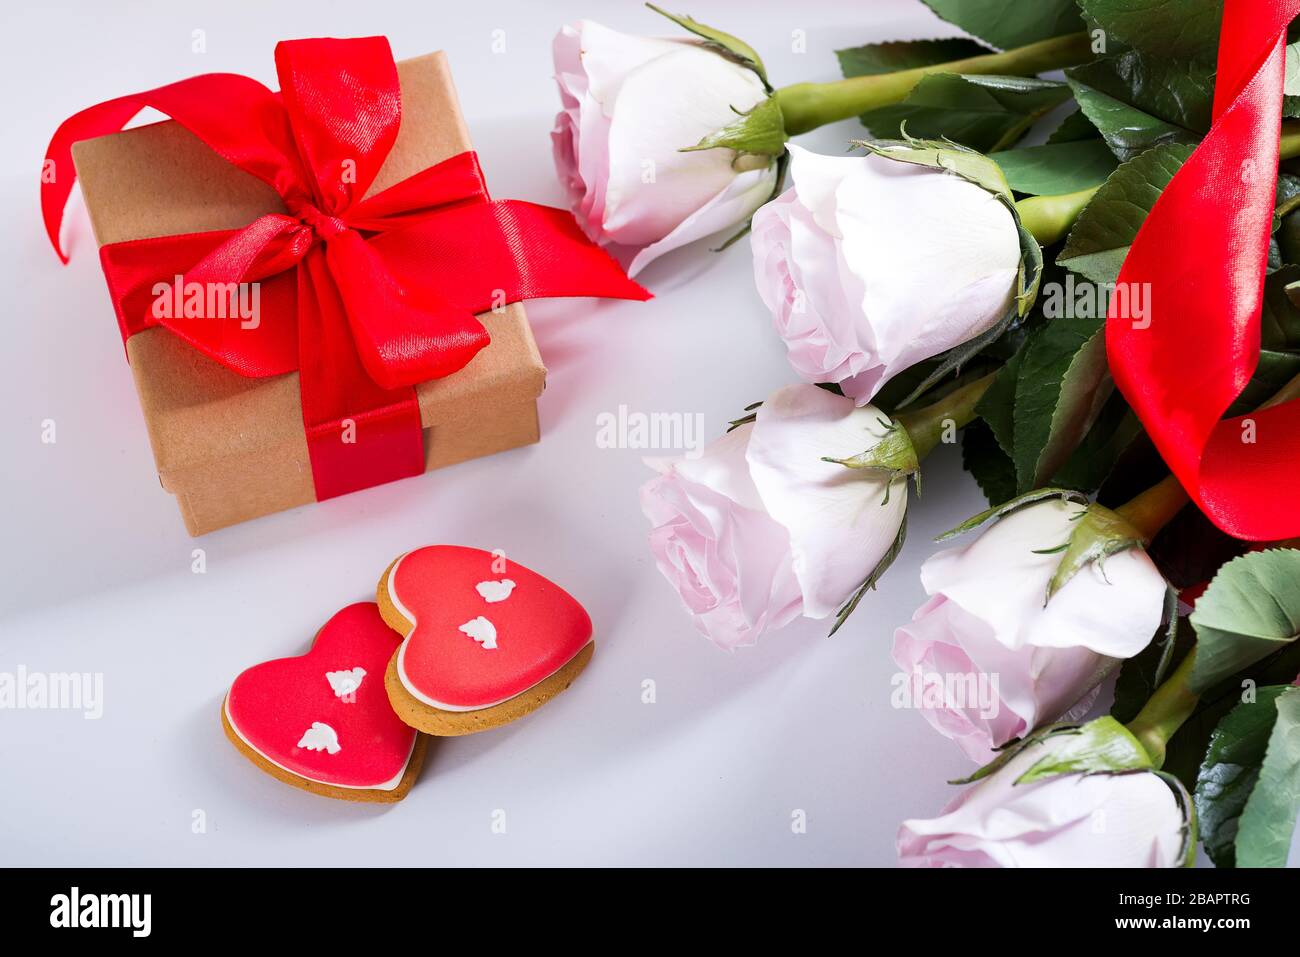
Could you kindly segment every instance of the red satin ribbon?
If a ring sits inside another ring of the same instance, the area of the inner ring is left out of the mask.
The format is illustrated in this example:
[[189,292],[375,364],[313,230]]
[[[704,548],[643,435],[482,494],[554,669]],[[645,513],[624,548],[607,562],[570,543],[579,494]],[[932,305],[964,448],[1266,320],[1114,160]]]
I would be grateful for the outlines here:
[[[287,213],[264,215],[242,229],[162,237],[103,246],[101,259],[124,339],[148,327],[163,326],[201,352],[241,375],[260,378],[299,370],[303,416],[317,497],[322,499],[423,472],[422,429],[413,385],[460,370],[489,340],[474,314],[510,302],[539,297],[592,296],[644,300],[650,296],[583,235],[569,213],[536,204],[490,200],[474,153],[463,153],[363,199],[396,139],[401,116],[400,88],[388,41],[376,38],[284,41],[275,48],[279,95],[243,75],[208,74],[98,104],[64,121],[46,151],[56,175],[42,184],[42,208],[48,237],[66,263],[58,233],[75,176],[71,144],[119,130],[141,109],[151,106],[185,126],[230,163],[271,185],[283,199]],[[261,308],[256,322],[154,310],[156,285],[180,276],[183,286],[258,282]]]
[[1239,538],[1266,542],[1300,534],[1300,400],[1224,421],[1222,416],[1248,383],[1258,365],[1263,286],[1275,198],[1287,26],[1300,12],[1300,0],[1227,0],[1222,27],[1212,129],[1163,192],[1142,227],[1119,275],[1119,284],[1150,283],[1149,315],[1137,324],[1113,304],[1106,327],[1111,372],[1169,466],[1208,517],[1223,530]]

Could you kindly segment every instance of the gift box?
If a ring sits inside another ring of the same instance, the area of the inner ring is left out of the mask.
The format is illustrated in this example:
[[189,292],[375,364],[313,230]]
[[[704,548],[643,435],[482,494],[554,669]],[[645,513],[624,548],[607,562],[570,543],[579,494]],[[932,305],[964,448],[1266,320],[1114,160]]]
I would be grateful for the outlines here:
[[[510,280],[493,290],[489,310],[466,309],[465,321],[435,335],[408,324],[370,350],[328,343],[341,337],[337,330],[321,332],[327,359],[303,358],[298,368],[314,368],[315,392],[331,392],[330,402],[308,398],[297,370],[274,375],[251,373],[219,352],[219,335],[204,349],[164,325],[139,328],[139,305],[121,274],[142,256],[151,256],[149,242],[163,236],[173,245],[193,234],[223,236],[219,231],[250,230],[249,223],[288,224],[285,235],[295,243],[306,221],[320,234],[307,240],[323,247],[348,226],[367,241],[392,222],[408,223],[409,211],[386,199],[360,223],[340,222],[308,203],[291,209],[282,195],[286,190],[246,171],[257,167],[240,155],[241,166],[232,161],[220,112],[205,114],[204,87],[188,90],[199,103],[181,107],[209,117],[207,142],[176,120],[81,139],[73,117],[55,137],[67,139],[109,281],[162,486],[176,496],[188,531],[195,535],[363,487],[531,443],[540,439],[536,404],[547,376],[519,299],[539,295],[605,295],[647,297],[555,210],[512,201],[489,202],[486,195],[462,197],[456,190],[473,192],[477,166],[465,126],[445,56],[440,52],[397,63],[395,82],[400,88],[400,124],[364,198],[404,194],[407,183],[451,183],[424,188],[452,211],[444,228],[419,240],[415,256],[389,245],[374,247],[405,270],[394,282],[355,235],[338,244],[343,267],[323,253],[314,260],[305,293],[301,272],[297,280],[297,298],[331,296],[336,285],[340,290],[337,326],[366,341],[365,322],[387,322],[386,300],[402,308],[415,299],[432,314],[456,311],[447,289],[478,255],[508,258]],[[291,41],[276,50],[283,88],[290,89],[288,69],[305,75],[292,93],[293,107],[301,113],[339,114],[338,132],[296,131],[303,167],[329,165],[310,151],[321,148],[311,138],[372,136],[354,114],[383,99],[384,57],[393,69],[386,40],[368,41]],[[416,368],[434,368],[437,376],[414,382],[390,382],[372,355],[386,361],[388,353]],[[334,425],[356,429],[360,421],[372,445],[358,452],[333,443]],[[470,334],[471,312],[487,333],[487,345],[472,344],[467,365],[455,352]],[[374,308],[378,318],[354,319],[368,283],[388,298]],[[410,288],[421,280],[427,264],[429,270],[443,269],[442,288],[421,299]],[[275,96],[264,89],[263,116],[291,104],[289,92]],[[403,388],[414,390],[409,412],[389,409],[383,396],[400,396]],[[349,417],[348,388],[372,395],[355,419]],[[253,279],[272,270],[251,257],[238,268]],[[331,428],[314,423],[308,405],[338,405],[324,416]],[[336,378],[362,381],[365,386],[338,386],[331,362],[354,370]],[[423,449],[422,470],[419,447],[397,433],[414,431],[416,408]],[[361,272],[362,280],[321,280],[321,272]],[[341,52],[364,58],[363,66],[333,67]],[[168,104],[176,97],[151,90],[138,102]],[[453,357],[441,365],[425,361],[430,350],[444,349]],[[329,176],[317,176],[324,183],[313,202],[323,207],[329,199]],[[454,215],[475,203],[487,203],[472,220]],[[228,260],[240,253],[233,239],[218,252]],[[458,301],[487,304],[487,290]],[[361,367],[384,380],[379,387],[366,381]],[[336,101],[319,107],[320,88]],[[388,458],[399,464],[374,467],[373,461]],[[177,274],[175,288],[179,296],[187,286]],[[332,44],[325,57],[312,44]],[[249,128],[272,121],[249,117]],[[94,109],[113,114],[112,101]],[[379,79],[367,90],[368,70]],[[271,299],[292,287],[282,282]],[[235,87],[230,95],[238,101],[244,87]],[[258,321],[286,322],[282,314]],[[311,351],[323,348],[310,341],[301,348]],[[126,121],[119,115],[111,118],[117,129]],[[205,259],[193,275],[204,275]],[[317,311],[330,314],[322,300]],[[57,218],[50,237],[57,240]],[[310,337],[299,331],[299,343]]]

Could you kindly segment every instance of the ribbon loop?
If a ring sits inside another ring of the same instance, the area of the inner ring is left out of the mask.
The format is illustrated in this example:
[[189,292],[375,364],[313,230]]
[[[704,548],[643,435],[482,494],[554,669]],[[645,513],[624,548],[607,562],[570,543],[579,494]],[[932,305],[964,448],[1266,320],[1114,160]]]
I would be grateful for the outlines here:
[[1300,402],[1292,402],[1245,417],[1221,419],[1255,373],[1260,354],[1260,319],[1276,188],[1287,25],[1300,13],[1300,0],[1258,0],[1224,4],[1213,127],[1157,200],[1135,240],[1118,277],[1119,286],[1149,285],[1148,313],[1139,324],[1123,314],[1121,297],[1115,297],[1107,322],[1107,351],[1113,377],[1175,475],[1208,517],[1222,530],[1241,539],[1268,541],[1300,536],[1300,498],[1293,493],[1300,469]]
[[326,261],[341,298],[360,360],[370,378],[384,388],[393,389],[443,377],[465,366],[490,341],[487,332],[470,311],[450,305],[437,292],[397,280],[377,250],[350,229],[326,245]]
[[275,58],[284,108],[317,205],[329,215],[341,215],[365,195],[396,140],[401,118],[401,96],[397,72],[388,41],[382,36],[346,40],[326,39],[282,41],[276,45]]

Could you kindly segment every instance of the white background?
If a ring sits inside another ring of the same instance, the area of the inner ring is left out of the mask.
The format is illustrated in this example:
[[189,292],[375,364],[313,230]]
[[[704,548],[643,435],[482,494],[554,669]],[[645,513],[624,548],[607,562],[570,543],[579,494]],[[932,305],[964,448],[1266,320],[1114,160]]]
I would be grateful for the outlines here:
[[[916,713],[890,708],[890,635],[924,598],[915,570],[932,549],[930,538],[984,506],[950,449],[927,464],[924,501],[912,503],[910,543],[884,583],[833,640],[822,622],[800,621],[733,655],[699,637],[649,557],[636,489],[649,476],[638,451],[597,448],[596,415],[618,410],[702,413],[711,437],[746,405],[794,378],[752,283],[747,243],[719,255],[695,248],[659,261],[640,277],[658,296],[650,304],[539,302],[528,308],[551,377],[541,404],[543,443],[191,540],[158,481],[84,213],[74,199],[71,266],[61,267],[45,240],[37,205],[39,160],[58,121],[92,102],[206,71],[242,72],[275,86],[271,48],[281,37],[387,34],[399,58],[445,48],[493,194],[561,205],[547,137],[557,105],[549,47],[559,25],[586,15],[628,32],[673,33],[673,26],[634,2],[220,2],[42,4],[26,11],[9,6],[0,40],[7,131],[0,159],[0,285],[5,297],[0,452],[5,547],[0,575],[0,671],[103,672],[103,719],[56,711],[0,711],[0,864],[121,864],[892,864],[899,820],[935,814],[953,791],[945,783],[971,766]],[[502,549],[565,586],[589,608],[599,636],[595,660],[570,691],[524,721],[478,736],[435,742],[421,778],[404,802],[388,808],[331,801],[285,786],[256,770],[224,740],[218,707],[232,677],[254,662],[304,652],[316,628],[342,605],[371,597],[376,577],[397,553],[435,541]],[[682,11],[744,37],[763,54],[775,84],[837,77],[834,48],[877,40],[953,34],[916,0],[690,3]],[[811,148],[838,153],[861,128],[850,121],[802,138]],[[190,573],[193,548],[206,550],[207,574]],[[57,422],[57,443],[40,443],[44,419]],[[791,833],[794,810],[807,812],[807,834]],[[207,53],[191,52],[193,30],[206,30]],[[642,704],[643,680],[654,679],[658,702]],[[490,830],[494,810],[506,810],[506,834]],[[793,30],[806,31],[807,52],[792,53]],[[492,53],[493,30],[505,30],[506,52]],[[207,833],[192,833],[194,811],[205,813]]]

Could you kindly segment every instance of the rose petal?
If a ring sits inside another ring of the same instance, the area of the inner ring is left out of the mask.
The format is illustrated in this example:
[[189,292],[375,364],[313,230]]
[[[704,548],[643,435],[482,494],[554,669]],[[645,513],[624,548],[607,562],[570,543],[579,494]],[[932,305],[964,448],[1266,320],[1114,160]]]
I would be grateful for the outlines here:
[[893,544],[906,511],[906,480],[896,479],[885,504],[886,482],[877,472],[850,469],[820,460],[824,457],[847,458],[872,448],[886,432],[888,418],[872,407],[856,408],[851,401],[812,385],[793,385],[777,391],[760,406],[747,453],[753,479],[769,514],[789,531],[794,558],[793,568],[803,591],[805,616],[822,619],[835,612],[858,589]]
[[900,865],[914,867],[962,866],[983,867],[1180,867],[1184,819],[1172,789],[1154,773],[1062,775],[1027,784],[1015,784],[1016,779],[1031,765],[1052,752],[1052,738],[1045,743],[1028,747],[995,773],[967,788],[936,819],[903,821],[897,840]]
[[657,258],[672,250],[730,228],[740,229],[742,224],[770,197],[776,178],[775,163],[765,168],[747,171],[733,178],[723,190],[699,209],[691,213],[664,238],[641,249],[632,260],[628,268],[628,276],[634,276]]

